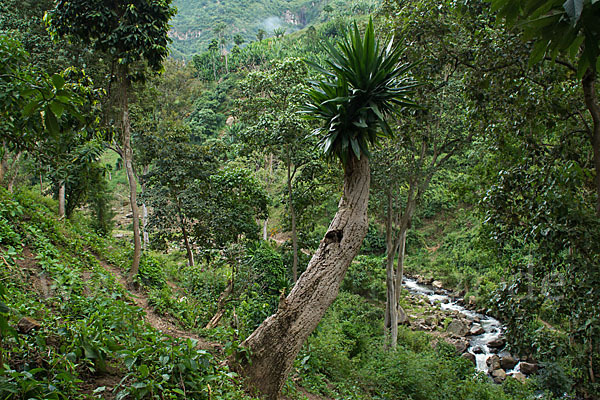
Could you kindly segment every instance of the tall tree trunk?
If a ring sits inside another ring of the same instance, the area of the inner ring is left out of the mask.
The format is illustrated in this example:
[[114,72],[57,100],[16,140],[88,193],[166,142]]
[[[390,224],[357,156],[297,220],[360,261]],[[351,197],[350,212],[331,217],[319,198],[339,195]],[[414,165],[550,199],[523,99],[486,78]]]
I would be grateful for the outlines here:
[[58,195],[59,206],[58,210],[58,214],[59,218],[64,218],[65,214],[65,193],[66,189],[64,181],[60,183]]
[[398,302],[400,298],[402,290],[402,285],[404,269],[405,254],[406,242],[406,237],[408,229],[408,224],[401,224],[400,228],[398,246],[398,256],[397,265],[395,273],[396,281],[396,301]]
[[417,189],[417,185],[418,181],[414,180],[409,183],[409,191],[407,197],[407,204],[400,220],[398,250],[398,259],[396,271],[396,294],[397,302],[399,301],[402,290],[402,284],[404,268],[406,241],[406,236],[412,220],[415,211],[418,194]]
[[[148,210],[146,205],[145,198],[144,194],[146,185],[144,180],[142,177],[142,182],[141,186],[142,192],[142,197],[144,200],[142,204],[142,228],[143,236],[142,234],[143,246],[143,250],[145,251],[149,244],[149,234],[147,230],[148,218]],[[142,173],[144,177],[149,171],[149,166],[145,165]]]
[[133,283],[134,277],[138,274],[141,255],[140,220],[137,202],[137,182],[134,171],[133,164],[133,151],[131,143],[131,130],[128,107],[128,90],[129,82],[127,76],[127,71],[121,67],[119,80],[121,84],[122,142],[123,160],[127,175],[129,185],[130,197],[130,203],[133,220],[134,254],[131,268],[128,274],[127,279],[129,284]]
[[188,260],[188,266],[194,266],[195,262],[193,253],[189,240],[186,228],[184,223],[182,223],[181,227],[187,254]]
[[394,224],[393,197],[390,189],[387,193],[388,205],[386,227],[386,281],[387,293],[386,300],[385,323],[386,332],[389,332],[389,342],[391,349],[397,348],[398,325],[398,318],[397,310],[398,298],[396,294],[397,287],[395,282],[394,263],[397,247],[394,238]]
[[185,246],[188,259],[188,266],[194,266],[195,262],[193,252],[189,240],[188,234],[185,225],[186,225],[186,221],[181,210],[180,204],[178,202],[177,206],[177,210],[179,218],[182,234],[184,241]]
[[5,142],[3,142],[2,155],[0,159],[0,185],[3,181],[6,173],[8,169],[8,155],[9,153]]
[[291,162],[288,157],[287,166],[287,178],[288,200],[288,205],[290,213],[291,220],[292,238],[293,260],[292,271],[294,284],[297,280],[298,276],[298,243],[296,225],[296,216],[294,206],[293,204],[292,187]]
[[263,223],[263,240],[266,241],[268,240],[268,218],[266,218]]
[[596,203],[596,215],[600,217],[600,107],[597,100],[597,96],[595,91],[596,73],[591,67],[586,72],[582,80],[582,84],[584,93],[584,97],[586,106],[591,115],[593,123],[592,130],[590,133],[590,138],[593,150],[593,157],[595,172],[595,183],[597,196]]
[[22,151],[18,153],[17,154],[13,160],[12,164],[10,168],[10,175],[7,188],[10,193],[13,193],[14,189],[14,185],[19,172],[18,170],[18,166],[19,160],[23,152]]
[[241,345],[250,349],[248,360],[242,360],[241,371],[249,383],[264,395],[266,399],[273,400],[278,398],[278,394],[291,370],[294,360],[304,342],[316,327],[328,308],[336,298],[343,278],[350,264],[358,252],[368,229],[367,212],[370,178],[368,159],[364,156],[359,160],[352,155],[345,168],[344,181],[344,192],[340,201],[338,210],[318,248],[305,271],[287,297],[281,299],[278,311],[263,322]]

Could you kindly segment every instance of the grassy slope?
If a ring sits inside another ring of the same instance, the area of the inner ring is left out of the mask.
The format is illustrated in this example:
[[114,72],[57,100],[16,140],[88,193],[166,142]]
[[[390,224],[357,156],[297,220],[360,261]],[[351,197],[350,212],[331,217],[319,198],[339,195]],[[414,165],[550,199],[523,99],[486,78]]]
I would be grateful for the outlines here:
[[[164,334],[150,325],[133,294],[124,289],[118,278],[119,267],[127,264],[129,253],[116,244],[89,232],[81,221],[59,221],[54,217],[56,205],[51,201],[27,192],[13,198],[0,188],[0,255],[5,266],[1,271],[1,285],[7,290],[3,300],[9,308],[8,327],[2,331],[2,350],[4,365],[0,372],[0,398],[26,399],[30,398],[59,399],[110,398],[143,398],[159,393],[165,398],[178,398],[185,393],[190,398],[207,398],[212,395],[225,399],[243,399],[247,397],[238,387],[227,368],[219,364],[214,355],[198,347],[194,340]],[[103,260],[109,261],[116,276],[104,268],[108,265]]]

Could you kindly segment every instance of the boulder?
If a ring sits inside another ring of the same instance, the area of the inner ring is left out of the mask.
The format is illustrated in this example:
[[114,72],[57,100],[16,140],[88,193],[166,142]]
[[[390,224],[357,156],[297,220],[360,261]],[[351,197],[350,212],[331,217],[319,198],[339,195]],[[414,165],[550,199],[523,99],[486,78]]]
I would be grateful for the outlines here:
[[483,354],[484,352],[484,350],[479,346],[475,346],[477,347],[474,347],[472,351],[473,351],[474,354]]
[[469,346],[468,342],[463,340],[458,340],[453,343],[456,350],[458,354],[464,354],[467,350]]
[[398,314],[398,324],[400,325],[409,324],[409,319],[406,313],[402,307],[400,306],[399,305],[397,310]]
[[492,340],[486,345],[491,348],[498,349],[504,347],[506,343],[506,341],[503,337],[499,337],[497,338]]
[[437,316],[433,315],[430,315],[425,318],[425,320],[426,324],[434,328],[438,326],[438,320]]
[[520,365],[520,370],[523,374],[527,375],[531,375],[536,373],[538,370],[538,365],[534,363],[525,362],[521,362]]
[[488,372],[491,373],[496,370],[501,369],[500,360],[500,359],[497,355],[493,355],[493,356],[487,358],[486,363],[488,367]]
[[453,319],[450,323],[447,328],[447,332],[451,334],[456,336],[461,337],[465,336],[469,331],[468,327],[467,326],[462,320],[458,319]]
[[495,383],[499,384],[503,382],[506,378],[506,372],[502,369],[497,369],[493,371],[491,375]]
[[526,382],[526,378],[525,375],[519,372],[517,372],[511,375],[514,379],[515,379],[523,384],[527,383]]
[[467,352],[465,352],[460,356],[472,362],[474,366],[475,364],[476,366],[476,357],[474,354]]
[[432,282],[432,286],[437,289],[443,289],[443,285],[441,281],[435,280]]
[[501,358],[500,362],[501,366],[504,370],[510,370],[514,368],[517,365],[518,361],[513,357],[509,355]]
[[26,334],[30,332],[35,329],[41,328],[41,324],[37,321],[31,318],[27,317],[22,317],[18,322],[16,327],[18,332],[22,334]]
[[485,333],[484,329],[479,325],[473,325],[469,331],[469,335],[475,336],[480,335]]

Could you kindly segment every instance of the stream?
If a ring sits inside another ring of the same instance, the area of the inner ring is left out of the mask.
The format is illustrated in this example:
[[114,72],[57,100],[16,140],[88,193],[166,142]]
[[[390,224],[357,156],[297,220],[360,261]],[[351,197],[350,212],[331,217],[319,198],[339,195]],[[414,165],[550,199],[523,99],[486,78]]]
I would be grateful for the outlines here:
[[[435,289],[419,284],[415,279],[405,278],[403,287],[411,293],[426,297],[431,305],[437,305],[444,310],[456,311],[462,314],[469,320],[478,321],[485,333],[474,336],[465,336],[469,343],[467,351],[475,356],[477,370],[488,373],[488,367],[485,362],[489,357],[495,354],[502,356],[503,352],[494,351],[487,345],[492,341],[501,337],[503,333],[504,328],[498,320],[492,317],[469,310],[457,303],[445,289]],[[506,371],[509,375],[513,373],[519,372],[520,365],[518,363],[512,370]]]

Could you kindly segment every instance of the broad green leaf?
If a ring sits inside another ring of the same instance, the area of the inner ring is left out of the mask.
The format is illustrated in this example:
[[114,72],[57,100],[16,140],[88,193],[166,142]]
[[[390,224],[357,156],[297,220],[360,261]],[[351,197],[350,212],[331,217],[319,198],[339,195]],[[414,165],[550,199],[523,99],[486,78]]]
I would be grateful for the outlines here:
[[50,107],[46,107],[45,110],[45,115],[44,120],[47,131],[53,135],[55,135],[59,134],[60,130],[56,117]]
[[57,74],[54,74],[51,78],[52,82],[54,87],[58,90],[62,89],[65,84],[65,80],[64,79],[61,75]]
[[57,118],[60,118],[63,114],[65,108],[63,104],[60,102],[55,100],[50,103],[50,108]]

